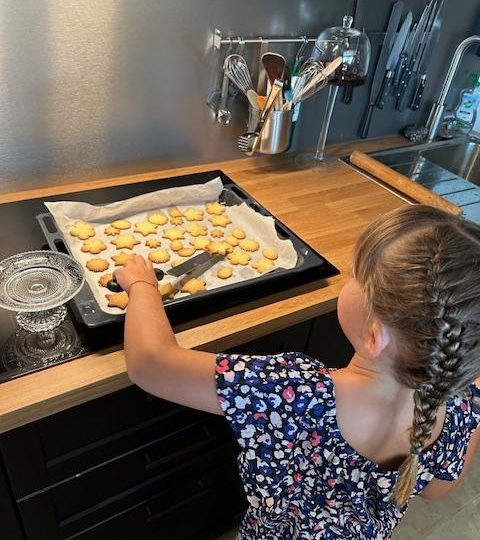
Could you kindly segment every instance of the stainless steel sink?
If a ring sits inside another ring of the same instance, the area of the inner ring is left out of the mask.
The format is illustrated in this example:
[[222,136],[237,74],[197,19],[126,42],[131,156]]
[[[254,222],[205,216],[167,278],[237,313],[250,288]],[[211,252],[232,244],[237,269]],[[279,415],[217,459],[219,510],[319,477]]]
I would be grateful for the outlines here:
[[421,152],[421,155],[429,161],[451,172],[456,175],[477,185],[480,185],[480,144],[471,140],[454,144],[444,147],[428,149]]
[[462,208],[465,217],[480,224],[480,142],[466,137],[462,138],[423,144],[369,153],[375,158]]

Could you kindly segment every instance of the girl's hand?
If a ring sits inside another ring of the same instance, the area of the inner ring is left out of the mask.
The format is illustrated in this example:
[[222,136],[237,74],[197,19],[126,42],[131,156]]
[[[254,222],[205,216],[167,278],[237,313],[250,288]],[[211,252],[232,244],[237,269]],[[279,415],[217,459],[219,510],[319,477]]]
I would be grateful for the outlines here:
[[157,288],[158,284],[157,278],[156,278],[153,266],[151,261],[146,259],[136,254],[134,257],[128,259],[123,267],[119,268],[114,271],[114,275],[117,281],[124,290],[128,293],[133,283],[138,282],[145,282],[150,284]]

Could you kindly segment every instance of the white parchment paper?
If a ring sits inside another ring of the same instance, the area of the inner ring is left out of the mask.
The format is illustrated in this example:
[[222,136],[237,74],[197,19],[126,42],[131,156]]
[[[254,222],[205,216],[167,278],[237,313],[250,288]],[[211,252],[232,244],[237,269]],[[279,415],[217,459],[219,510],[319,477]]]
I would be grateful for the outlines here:
[[[145,236],[133,232],[134,224],[146,220],[149,213],[162,211],[166,214],[167,207],[176,206],[181,210],[191,207],[205,209],[204,203],[218,200],[224,185],[219,177],[206,183],[160,190],[109,204],[96,206],[88,203],[72,201],[45,202],[45,205],[53,216],[72,254],[85,268],[86,279],[101,309],[107,313],[118,314],[122,310],[108,307],[105,295],[111,292],[98,284],[98,279],[105,273],[112,272],[116,268],[111,257],[121,251],[134,252],[146,257],[152,249],[145,245],[146,240],[154,238],[161,242],[159,249],[165,249],[171,253],[171,259],[166,263],[154,265],[165,271],[171,268],[171,261],[181,258],[169,250],[170,241],[162,238],[163,230],[176,226],[167,223],[157,228],[157,234]],[[208,220],[211,216],[205,212],[203,221],[187,222],[175,228],[184,229],[191,223],[203,224],[209,228],[209,234],[212,229],[221,229],[225,234],[223,238],[212,238],[221,241],[237,227],[244,230],[248,239],[256,240],[261,246],[257,252],[251,253],[252,259],[248,266],[231,265],[226,258],[207,271],[203,276],[208,290],[261,276],[250,264],[255,260],[262,258],[262,250],[269,247],[277,250],[279,257],[274,263],[276,268],[290,269],[296,266],[297,254],[290,240],[279,238],[275,229],[273,217],[262,216],[244,203],[237,206],[228,206],[225,213],[232,222],[224,228],[213,226]],[[77,220],[89,221],[95,228],[95,238],[103,241],[108,248],[97,255],[81,252],[83,241],[69,234],[70,229]],[[115,237],[105,235],[104,228],[117,219],[128,219],[133,226],[120,234],[132,235],[141,242],[132,249],[117,250],[111,242]],[[102,258],[108,260],[110,264],[109,270],[100,273],[92,272],[85,267],[86,263],[90,258]],[[232,267],[233,271],[232,277],[226,280],[216,277],[217,269],[222,266]],[[185,231],[184,247],[190,246],[190,242],[194,237]],[[177,291],[175,298],[187,295]],[[164,282],[175,280],[166,276]]]

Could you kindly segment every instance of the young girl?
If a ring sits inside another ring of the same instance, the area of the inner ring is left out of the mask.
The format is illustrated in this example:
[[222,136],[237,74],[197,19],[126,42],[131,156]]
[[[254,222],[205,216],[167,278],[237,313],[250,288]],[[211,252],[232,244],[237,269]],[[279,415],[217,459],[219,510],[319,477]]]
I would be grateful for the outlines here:
[[291,352],[267,356],[217,355],[178,347],[164,310],[151,264],[138,256],[114,273],[130,298],[125,325],[125,353],[130,380],[151,393],[171,401],[226,416],[240,444],[239,468],[250,506],[239,531],[239,539],[387,539],[407,509],[409,497],[418,494],[430,500],[445,495],[462,481],[480,438],[480,411],[475,404],[479,391],[473,383],[480,375],[480,228],[428,206],[416,205],[403,207],[377,219],[361,236],[356,247],[352,277],[342,290],[338,302],[338,317],[343,330],[356,352],[346,368],[330,372],[321,362],[302,353]]

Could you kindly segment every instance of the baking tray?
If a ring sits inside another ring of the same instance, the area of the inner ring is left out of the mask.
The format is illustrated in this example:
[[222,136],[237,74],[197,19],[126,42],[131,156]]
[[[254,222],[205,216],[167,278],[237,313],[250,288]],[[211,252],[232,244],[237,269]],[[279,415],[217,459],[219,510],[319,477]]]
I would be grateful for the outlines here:
[[[163,181],[159,189],[205,183],[218,176],[222,180],[223,190],[219,198],[227,207],[245,203],[256,212],[274,219],[275,228],[280,238],[291,240],[298,257],[296,266],[289,270],[278,268],[266,274],[240,282],[201,292],[195,295],[164,301],[166,311],[172,324],[178,324],[204,316],[287,289],[340,273],[334,266],[305,243],[287,227],[221,171],[208,171],[208,172],[176,177]],[[89,285],[87,283],[70,303],[77,319],[88,327],[93,328],[123,321],[124,314],[110,314],[103,311],[95,299]],[[71,254],[64,240],[64,236],[59,230],[52,215],[48,213],[43,213],[36,216],[50,249]],[[159,190],[158,185],[146,192]]]

